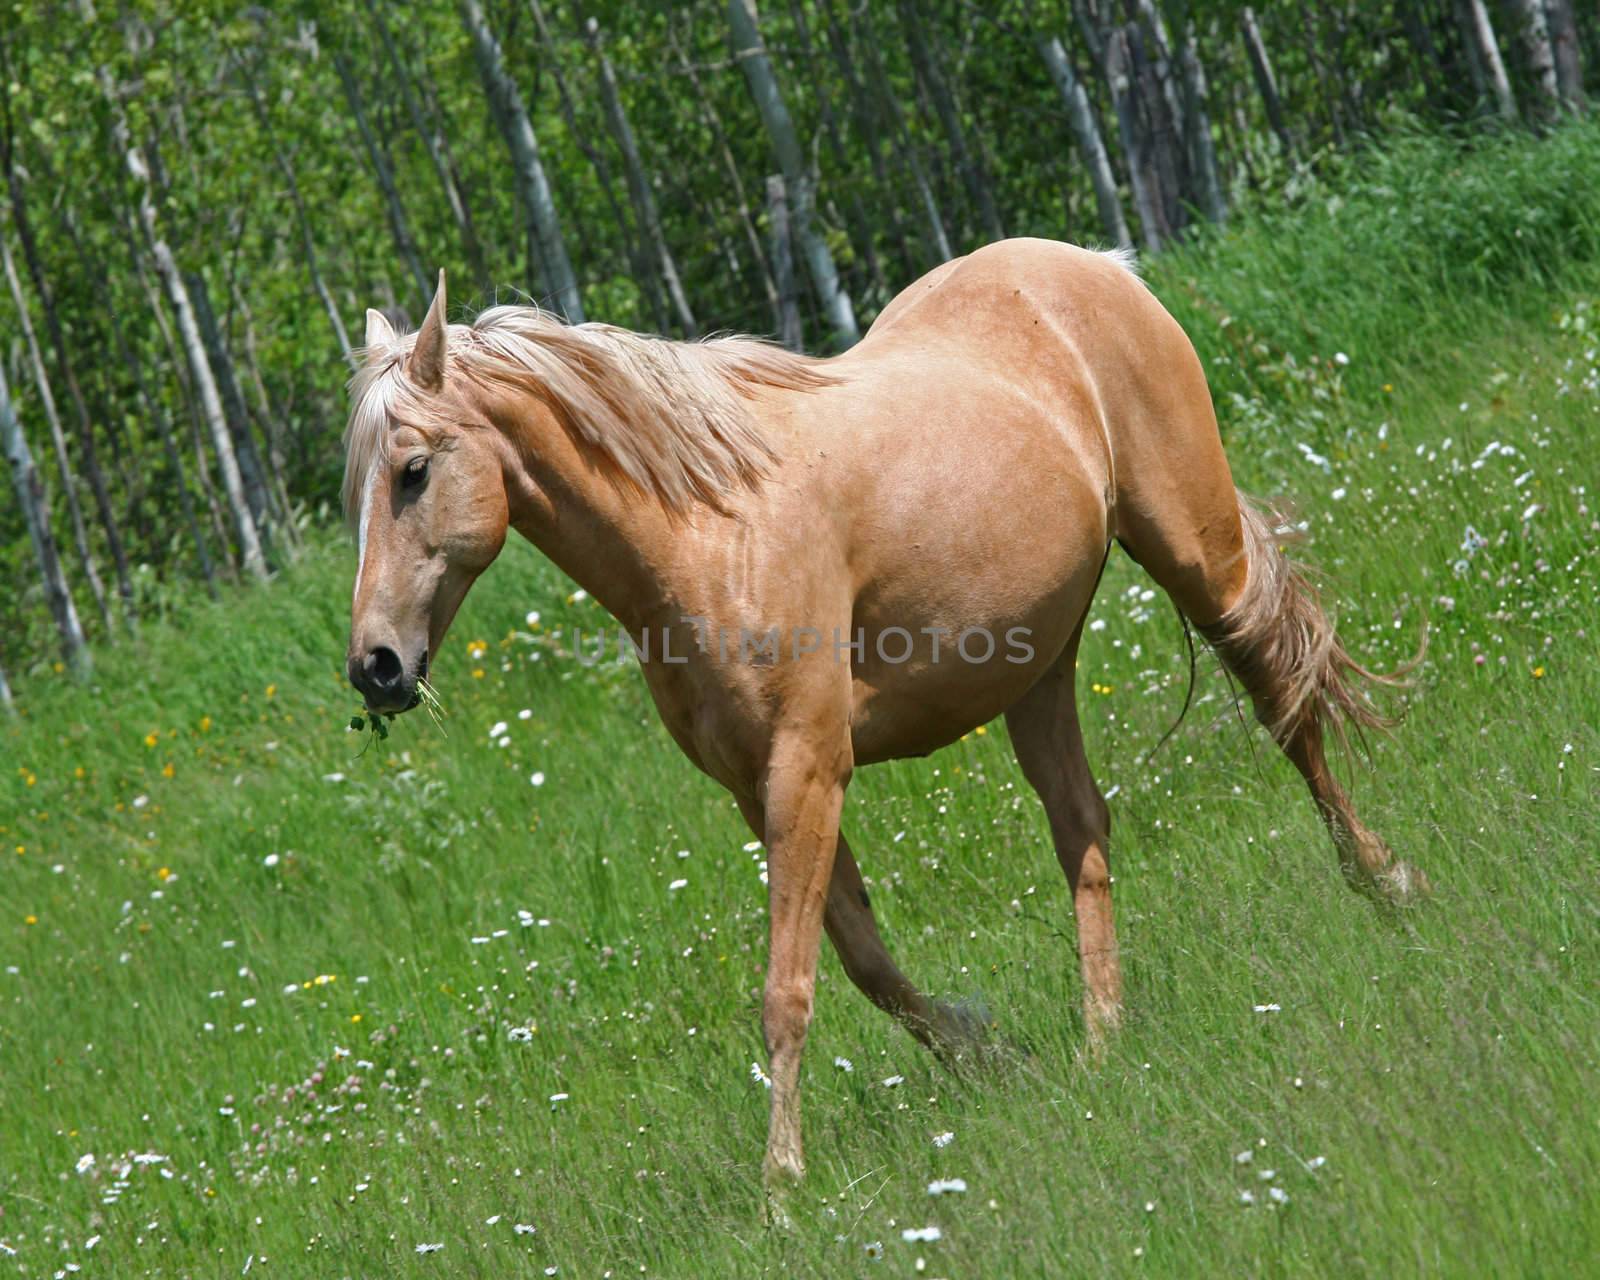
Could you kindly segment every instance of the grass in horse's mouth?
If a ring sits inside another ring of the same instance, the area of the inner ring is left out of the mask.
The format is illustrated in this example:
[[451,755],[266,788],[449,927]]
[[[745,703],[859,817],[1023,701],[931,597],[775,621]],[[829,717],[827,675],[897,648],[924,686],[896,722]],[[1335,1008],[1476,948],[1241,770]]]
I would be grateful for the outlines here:
[[426,678],[426,657],[423,664],[425,673],[419,676],[416,695],[411,705],[416,707],[419,703],[425,707],[430,717],[443,733],[442,719],[446,713],[436,691]]
[[358,756],[364,755],[374,740],[387,739],[389,732],[389,723],[398,715],[422,705],[443,733],[443,718],[446,713],[437,692],[427,679],[428,657],[426,652],[420,664],[420,671],[413,696],[401,712],[377,712],[366,706],[349,721],[349,730],[368,733],[367,740]]

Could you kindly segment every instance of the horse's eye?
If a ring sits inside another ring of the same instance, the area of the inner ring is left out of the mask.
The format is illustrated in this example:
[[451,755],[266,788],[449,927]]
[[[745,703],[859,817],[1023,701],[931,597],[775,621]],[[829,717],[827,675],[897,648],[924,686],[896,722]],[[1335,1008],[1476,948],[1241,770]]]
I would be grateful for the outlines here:
[[410,490],[418,488],[424,483],[428,470],[428,457],[420,456],[409,461],[403,470],[401,482],[403,489]]

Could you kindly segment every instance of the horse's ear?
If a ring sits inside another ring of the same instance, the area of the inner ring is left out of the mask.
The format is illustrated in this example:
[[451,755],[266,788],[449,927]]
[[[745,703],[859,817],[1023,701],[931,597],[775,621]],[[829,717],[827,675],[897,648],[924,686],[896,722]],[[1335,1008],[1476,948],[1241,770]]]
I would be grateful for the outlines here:
[[397,336],[393,327],[384,315],[379,310],[368,308],[366,315],[365,345],[370,351],[392,345]]
[[412,381],[426,390],[436,391],[443,385],[447,340],[445,271],[439,271],[438,287],[423,323],[417,334],[407,368],[407,372]]

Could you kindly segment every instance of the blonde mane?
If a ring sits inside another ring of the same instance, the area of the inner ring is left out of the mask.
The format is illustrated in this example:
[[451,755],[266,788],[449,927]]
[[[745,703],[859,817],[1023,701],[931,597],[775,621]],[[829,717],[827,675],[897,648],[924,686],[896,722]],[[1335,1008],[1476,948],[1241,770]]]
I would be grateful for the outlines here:
[[[689,344],[599,324],[569,325],[536,307],[498,306],[482,312],[471,325],[449,325],[446,377],[517,387],[547,402],[577,444],[597,455],[634,486],[678,512],[699,501],[720,509],[733,490],[758,484],[775,457],[773,448],[749,413],[748,400],[761,386],[810,391],[836,382],[820,361],[749,337],[717,337]],[[342,498],[347,518],[356,519],[372,463],[387,454],[389,436],[399,423],[424,425],[438,420],[439,404],[405,375],[404,365],[416,338],[414,334],[362,352],[363,363],[350,382],[352,409],[344,440],[347,457]]]

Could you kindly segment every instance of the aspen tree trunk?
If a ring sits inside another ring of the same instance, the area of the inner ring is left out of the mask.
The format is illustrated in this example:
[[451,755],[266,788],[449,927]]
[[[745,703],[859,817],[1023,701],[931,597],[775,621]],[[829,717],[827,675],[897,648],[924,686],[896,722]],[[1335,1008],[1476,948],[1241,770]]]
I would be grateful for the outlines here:
[[[119,422],[119,415],[111,410],[118,396],[108,383],[105,363],[92,361],[89,366],[100,386],[100,403],[103,408],[98,420],[111,447],[112,461],[127,492],[127,506],[122,525],[136,529],[142,526],[141,500],[143,489],[143,479]],[[75,206],[59,197],[54,203],[57,221],[77,259],[82,262],[94,261],[96,254],[85,242]],[[40,155],[41,176],[55,190],[64,190],[66,184],[56,173],[48,155]]]
[[1517,119],[1517,107],[1489,14],[1483,0],[1456,0],[1458,18],[1464,39],[1476,63],[1487,81],[1499,114],[1508,121]]
[[1183,117],[1186,149],[1197,202],[1208,219],[1220,223],[1226,220],[1227,207],[1219,172],[1210,116],[1207,106],[1208,90],[1206,72],[1199,53],[1196,25],[1185,4],[1181,19],[1178,61],[1184,106]]
[[[1137,126],[1151,176],[1147,179],[1163,223],[1162,240],[1174,239],[1190,219],[1183,197],[1189,185],[1179,123],[1170,110],[1169,91],[1176,93],[1160,28],[1148,28],[1135,17],[1126,22],[1121,30],[1128,57],[1128,67]],[[1138,10],[1135,0],[1127,0],[1131,9]]]
[[[878,107],[863,85],[850,50],[848,37],[831,0],[826,0],[823,6],[829,46],[840,75],[845,84],[858,137],[865,149],[871,166],[876,190],[886,196],[893,191],[888,175],[883,153],[885,128],[880,126]],[[893,241],[897,249],[902,273],[911,275],[915,263],[898,200],[889,197],[887,208]]]
[[1559,90],[1563,106],[1570,112],[1581,112],[1585,103],[1581,49],[1571,0],[1546,0],[1546,11]]
[[1120,143],[1127,168],[1135,212],[1139,218],[1139,235],[1147,251],[1157,251],[1171,233],[1164,220],[1158,175],[1150,151],[1149,136],[1142,126],[1133,81],[1132,59],[1126,27],[1117,24],[1113,16],[1102,13],[1096,0],[1073,0],[1073,13],[1083,38],[1110,91]]
[[209,366],[219,393],[249,507],[266,551],[270,554],[271,526],[277,515],[262,459],[255,442],[250,420],[236,376],[233,361],[223,342],[204,277],[195,272],[183,272],[182,277]]
[[[114,207],[136,278],[145,297],[148,313],[154,320],[165,350],[169,367],[173,370],[190,423],[190,444],[194,451],[196,487],[205,505],[205,514],[213,535],[224,550],[221,570],[232,575],[226,552],[228,537],[209,472],[209,467],[200,430],[198,413],[185,358],[180,353],[162,304],[161,292],[147,271],[139,232],[133,225],[132,216],[119,200]],[[197,548],[203,564],[212,563],[209,552],[202,547],[203,537],[197,530]],[[125,149],[126,136],[122,120],[117,120],[116,125],[119,149]],[[173,426],[173,448],[178,448],[177,428]]]
[[[209,594],[214,600],[217,596],[216,577],[209,545],[200,521],[194,498],[187,482],[174,428],[165,410],[150,392],[142,366],[127,341],[116,313],[111,311],[112,330],[122,360],[134,381],[146,416],[155,427],[174,480],[183,516],[196,550],[197,561]],[[128,236],[130,251],[137,252],[133,238]],[[136,270],[143,279],[143,265],[136,263]]]
[[292,165],[269,118],[252,70],[246,66],[241,66],[244,81],[263,133],[268,139],[296,216],[306,268],[314,290],[322,303],[342,355],[355,370],[359,365],[352,355],[352,344],[334,299],[320,272],[310,218]]
[[86,676],[92,665],[84,634],[62,570],[59,555],[49,523],[49,506],[43,485],[13,405],[3,366],[0,360],[0,448],[9,463],[14,486],[27,524],[47,602],[59,632],[66,662],[77,676]]
[[232,301],[243,321],[244,364],[249,376],[255,403],[250,413],[261,433],[265,446],[264,461],[273,501],[279,514],[279,526],[289,547],[298,549],[303,543],[293,519],[293,508],[283,478],[284,456],[282,423],[273,405],[262,375],[253,312],[236,275],[231,279]]
[[360,90],[348,60],[335,42],[332,48],[332,56],[348,105],[382,194],[393,238],[402,260],[413,277],[419,301],[419,316],[426,309],[432,297],[432,286],[423,267],[404,207],[399,195],[392,166],[386,153],[379,145],[368,120]]
[[[617,194],[617,184],[605,155],[590,140],[589,132],[581,125],[560,56],[553,56],[547,66],[557,89],[559,107],[569,137],[584,155],[594,172],[625,246],[630,276],[648,300],[656,331],[665,333],[670,326],[662,284],[652,259],[639,240],[636,211],[632,219]],[[533,18],[540,45],[553,51],[556,47],[539,0],[527,0],[527,8]]]
[[79,384],[54,299],[33,234],[14,157],[8,156],[8,178],[12,217],[28,272],[44,312],[46,327],[56,358],[56,366],[73,409],[81,463],[111,555],[125,622],[131,626],[137,621],[128,559],[100,464],[89,411]]
[[784,178],[780,175],[770,175],[766,180],[772,258],[779,292],[780,318],[779,340],[783,346],[792,351],[801,351],[803,347],[803,333],[794,270],[790,223]]
[[1095,190],[1098,209],[1105,236],[1118,247],[1129,247],[1132,243],[1115,178],[1091,101],[1059,38],[1040,36],[1036,44],[1050,76],[1062,98],[1067,111],[1069,124]]
[[172,306],[192,377],[193,387],[211,437],[233,522],[243,568],[254,577],[264,581],[269,573],[262,550],[260,535],[249,504],[218,388],[209,364],[189,296],[170,248],[160,234],[147,185],[153,162],[130,153],[130,168],[146,187],[140,203],[140,214],[156,265]]
[[[628,273],[647,301],[655,330],[664,334],[671,326],[662,278],[653,257],[642,242],[643,231],[636,204],[632,203],[626,208],[617,193],[618,185],[605,154],[591,139],[590,132],[581,123],[561,58],[553,55],[546,64],[557,89],[559,107],[570,140],[578,147],[593,169],[624,245],[629,266]],[[527,0],[527,6],[533,18],[540,45],[553,52],[557,46],[538,0]],[[581,2],[573,6],[581,11]],[[626,180],[631,190],[630,174]]]
[[1320,36],[1315,13],[1302,2],[1300,9],[1302,39],[1307,61],[1316,79],[1328,117],[1335,147],[1341,151],[1347,148],[1347,136],[1343,116],[1337,96],[1333,89],[1325,62],[1320,53]]
[[597,21],[590,17],[583,25],[585,38],[598,63],[602,99],[609,128],[623,158],[629,194],[642,238],[666,291],[679,325],[686,336],[694,336],[699,329],[687,298],[675,260],[664,234],[652,188],[641,158],[636,139],[622,102],[613,67],[604,50]]
[[1529,112],[1536,123],[1548,124],[1559,115],[1563,105],[1549,25],[1546,14],[1546,0],[1505,0],[1514,34],[1521,44],[1528,78],[1534,90]]
[[7,238],[0,234],[0,257],[29,355],[34,379],[50,430],[53,451],[68,511],[75,549],[98,613],[109,635],[112,623],[104,585],[94,561],[88,542],[87,531],[66,446],[64,430]]
[[3,664],[0,664],[0,708],[4,709],[8,716],[15,717],[16,711],[12,693]]
[[472,42],[475,57],[492,114],[510,152],[519,192],[530,219],[530,230],[536,242],[546,291],[569,323],[582,323],[584,316],[580,293],[562,233],[553,197],[539,154],[538,144],[519,88],[505,66],[501,47],[490,28],[480,0],[459,0],[460,11]]
[[1158,251],[1171,235],[1160,196],[1160,180],[1152,152],[1151,139],[1141,125],[1133,82],[1132,57],[1126,30],[1115,26],[1105,37],[1105,75],[1110,88],[1121,142],[1128,169],[1135,208],[1139,216],[1142,241],[1150,252]]
[[[936,262],[943,262],[952,258],[954,254],[933,186],[906,128],[904,117],[892,86],[874,33],[868,30],[863,44],[869,60],[869,75],[889,126],[888,130],[900,159],[912,177],[924,215],[927,219]],[[855,17],[858,24],[867,19],[864,7]]]
[[817,63],[816,51],[811,38],[810,27],[802,0],[790,0],[789,6],[801,53],[810,69],[813,95],[836,170],[845,186],[844,198],[852,245],[862,256],[867,272],[881,304],[892,295],[876,251],[874,225],[865,208],[861,196],[861,183],[852,180],[852,161],[846,149],[825,77]]
[[802,250],[813,283],[839,348],[846,348],[860,340],[850,297],[842,288],[831,252],[814,224],[814,193],[803,154],[757,24],[754,0],[728,0],[728,15],[736,58],[740,62],[783,173],[791,210],[794,235]]
[[1257,87],[1263,102],[1270,125],[1286,158],[1294,154],[1294,145],[1286,120],[1276,80],[1254,11],[1249,5],[1241,11],[1241,29]]
[[[141,364],[128,343],[117,308],[107,308],[107,316],[119,356],[133,380],[146,421],[155,428],[172,472],[183,515],[195,545],[197,560],[209,594],[216,598],[215,574],[208,545],[185,477],[173,427],[165,410],[151,393]],[[144,268],[125,207],[119,198],[112,198],[111,204],[118,227],[128,248],[135,274],[143,286],[147,283]],[[113,135],[121,147],[125,140],[125,122],[118,110],[113,117]],[[87,259],[88,254],[75,226],[70,221],[68,225],[76,250]],[[156,308],[156,316],[164,331],[164,319]]]
[[1443,62],[1430,25],[1431,13],[1425,10],[1424,0],[1401,0],[1398,7],[1407,39],[1415,56],[1415,67],[1418,80],[1422,85],[1429,101],[1436,106],[1440,100],[1438,74]]
[[1004,239],[1005,231],[993,198],[992,180],[968,145],[964,129],[952,94],[925,35],[926,17],[911,0],[899,0],[899,12],[912,62],[918,77],[925,85],[944,130],[958,171],[979,215],[984,233],[992,240]]
[[422,140],[461,237],[463,249],[478,287],[487,293],[492,284],[481,242],[454,168],[447,158],[448,144],[443,131],[432,128],[423,113],[410,70],[397,45],[382,11],[382,0],[364,0],[367,11],[376,27],[387,58],[396,78],[404,107],[415,131]]
[[1173,127],[1174,140],[1185,135],[1185,104],[1177,76],[1176,61],[1164,19],[1152,0],[1124,0],[1129,22],[1143,26],[1141,34],[1147,42],[1147,54],[1161,99]]
[[712,134],[719,159],[737,204],[736,212],[748,247],[759,270],[764,293],[771,312],[774,331],[781,326],[777,290],[768,254],[753,220],[750,202],[739,167],[732,153],[727,134],[713,100],[707,92],[691,58],[679,42],[675,31],[669,26],[668,41],[681,70],[687,77],[696,94],[702,120]]

